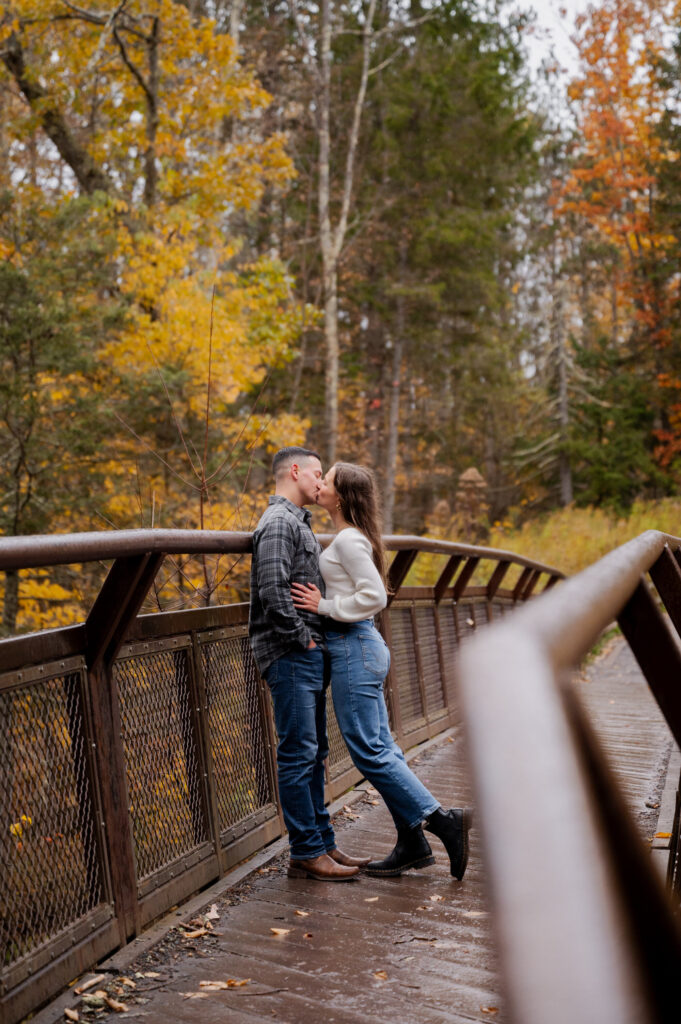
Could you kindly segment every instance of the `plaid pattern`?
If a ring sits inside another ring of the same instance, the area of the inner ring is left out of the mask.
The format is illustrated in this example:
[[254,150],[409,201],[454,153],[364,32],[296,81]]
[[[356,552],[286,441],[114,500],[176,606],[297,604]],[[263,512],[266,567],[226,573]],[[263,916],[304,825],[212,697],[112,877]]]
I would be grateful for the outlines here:
[[270,497],[268,506],[254,531],[251,573],[249,627],[250,641],[256,663],[261,674],[275,660],[291,650],[305,650],[311,639],[319,640],[324,636],[320,617],[310,612],[297,610],[292,603],[290,588],[292,582],[313,582],[325,594],[324,584],[319,569],[319,556],[322,549],[311,530],[311,514],[279,494]]

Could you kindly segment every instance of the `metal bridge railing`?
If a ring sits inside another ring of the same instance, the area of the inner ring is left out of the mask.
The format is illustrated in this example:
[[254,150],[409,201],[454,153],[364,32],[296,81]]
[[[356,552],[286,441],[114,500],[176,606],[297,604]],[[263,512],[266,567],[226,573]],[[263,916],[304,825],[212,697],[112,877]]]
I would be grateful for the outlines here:
[[[247,640],[247,604],[143,615],[138,612],[166,555],[249,553],[251,534],[156,530],[0,539],[0,571],[114,559],[112,567],[84,623],[0,641],[0,1011],[7,1024],[14,1024],[169,908],[224,874],[231,866],[283,833],[283,824],[276,792],[275,735],[268,691],[257,675]],[[453,659],[464,638],[562,577],[556,570],[506,552],[411,537],[390,537],[386,547],[395,553],[390,568],[393,598],[380,623],[394,659],[386,687],[392,727],[405,749],[448,728],[459,719],[453,692]],[[341,737],[329,702],[330,749],[326,793],[330,800],[359,780]],[[409,574],[419,556],[430,570],[429,585],[409,586]]]
[[616,618],[643,671],[676,740],[681,744],[681,648],[663,613],[681,633],[681,539],[649,530],[518,612],[466,646],[459,663],[460,696],[490,882],[504,981],[512,1020],[526,1024],[649,1023],[678,1019],[681,939],[678,923],[678,864],[672,859],[670,873],[676,900],[670,900],[651,863],[650,853],[637,833],[609,767],[584,714],[569,676],[605,628]]

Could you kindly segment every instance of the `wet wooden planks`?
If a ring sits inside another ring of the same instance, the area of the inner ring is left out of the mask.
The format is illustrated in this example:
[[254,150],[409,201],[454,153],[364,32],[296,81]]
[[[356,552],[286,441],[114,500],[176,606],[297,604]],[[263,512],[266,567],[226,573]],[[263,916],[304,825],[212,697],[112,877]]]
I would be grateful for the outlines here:
[[649,832],[656,819],[655,809],[646,805],[654,803],[662,784],[672,743],[672,737],[665,720],[625,640],[617,636],[598,659],[582,673],[576,683],[593,725],[634,817]]
[[[474,832],[469,870],[461,883],[450,877],[448,858],[438,840],[432,837],[436,866],[394,879],[378,879],[363,875],[351,883],[333,884],[287,878],[286,859],[250,879],[246,898],[236,906],[218,901],[220,934],[196,951],[206,955],[183,956],[170,966],[168,980],[148,1004],[132,1005],[126,1016],[143,1018],[147,1024],[167,1024],[169,1017],[184,1021],[278,1021],[299,1024],[308,1021],[341,1024],[455,1024],[484,1019],[503,1020],[496,961],[477,842]],[[394,844],[394,827],[385,806],[370,792],[336,820],[337,845],[348,852],[382,858]],[[457,735],[421,756],[414,769],[445,806],[470,802],[461,738]],[[221,980],[250,978],[248,986],[197,998],[202,980]],[[287,929],[287,935],[274,936],[270,928]]]

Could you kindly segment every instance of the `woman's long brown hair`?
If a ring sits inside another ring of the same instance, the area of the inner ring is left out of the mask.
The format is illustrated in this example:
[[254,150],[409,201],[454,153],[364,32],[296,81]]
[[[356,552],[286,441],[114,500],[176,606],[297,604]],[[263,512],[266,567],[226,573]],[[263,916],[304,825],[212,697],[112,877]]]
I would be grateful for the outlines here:
[[336,463],[333,484],[340,503],[340,510],[345,520],[364,534],[370,542],[372,548],[373,560],[387,589],[387,579],[385,563],[385,551],[382,540],[380,507],[377,489],[373,473],[364,466],[342,462]]

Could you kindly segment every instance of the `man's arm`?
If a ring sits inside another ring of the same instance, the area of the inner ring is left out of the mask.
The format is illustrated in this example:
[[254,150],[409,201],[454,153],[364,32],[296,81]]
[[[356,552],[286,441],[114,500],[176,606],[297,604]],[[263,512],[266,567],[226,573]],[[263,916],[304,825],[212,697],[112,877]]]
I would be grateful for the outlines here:
[[293,605],[290,591],[296,547],[295,528],[282,515],[271,518],[258,532],[255,542],[256,576],[259,596],[266,616],[278,633],[288,637],[303,648],[311,648],[315,646],[310,630]]

